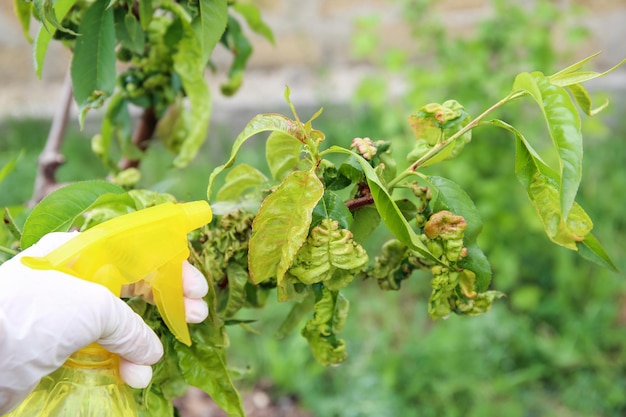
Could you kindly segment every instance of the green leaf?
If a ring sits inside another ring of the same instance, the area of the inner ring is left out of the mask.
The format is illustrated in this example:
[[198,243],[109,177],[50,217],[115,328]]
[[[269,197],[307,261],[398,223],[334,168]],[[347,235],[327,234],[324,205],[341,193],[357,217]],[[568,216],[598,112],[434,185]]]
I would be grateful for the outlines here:
[[234,164],[239,150],[246,141],[253,136],[261,132],[270,131],[279,131],[296,138],[298,133],[296,122],[295,122],[280,114],[262,114],[254,117],[237,137],[233,145],[229,159],[226,163],[215,168],[210,175],[207,190],[207,200],[211,199],[212,188],[217,175]]
[[13,0],[14,8],[14,12],[19,21],[21,25],[23,34],[26,40],[30,43],[34,42],[33,41],[29,31],[30,26],[32,3],[28,2],[24,0]]
[[239,1],[234,3],[233,7],[239,14],[243,16],[250,28],[255,32],[261,35],[273,44],[275,43],[274,36],[270,27],[263,21],[258,7],[250,2],[245,2]]
[[128,153],[127,151],[132,145],[132,132],[131,117],[128,108],[128,104],[123,95],[118,93],[113,95],[109,101],[108,105],[101,124],[100,134],[95,136],[92,140],[92,151],[103,161],[104,165],[116,171],[117,167],[110,157],[111,144],[114,137],[118,139],[124,154]]
[[339,167],[339,174],[349,179],[353,183],[357,183],[361,182],[364,176],[363,170],[358,160],[351,156],[344,161]]
[[226,364],[226,356],[224,348],[194,340],[192,346],[187,346],[181,343],[175,345],[176,351],[179,361],[179,368],[185,380],[190,384],[205,391],[230,417],[244,417],[245,414],[240,396],[231,379]]
[[115,29],[116,35],[119,40],[121,45],[130,50],[138,54],[143,54],[145,46],[145,33],[136,17],[132,12],[121,9],[114,9]]
[[228,21],[228,11],[227,0],[199,0],[199,8],[200,12],[198,18],[194,21],[193,25],[198,37],[201,41],[202,61],[203,67],[207,63],[215,47],[221,38],[226,28]]
[[241,164],[234,168],[226,176],[224,185],[220,189],[217,194],[216,199],[219,201],[235,201],[239,200],[245,192],[267,181],[267,177],[261,172],[252,166],[245,164]]
[[0,170],[0,183],[2,183],[6,176],[10,174],[15,168],[24,151],[22,150],[16,155],[7,162]]
[[252,53],[252,46],[242,30],[238,21],[229,15],[228,27],[223,40],[233,55],[233,60],[229,69],[227,82],[223,83],[220,88],[222,93],[227,96],[233,95],[239,88],[243,80],[244,71],[248,60]]
[[440,265],[441,261],[431,253],[412,228],[403,215],[369,163],[359,155],[349,150],[336,146],[331,146],[327,151],[338,153],[342,153],[352,155],[357,161],[365,174],[373,198],[377,209],[383,221],[388,228],[396,237],[400,241],[426,258]]
[[595,236],[593,234],[589,233],[582,242],[577,242],[578,251],[581,256],[586,259],[599,265],[609,269],[615,272],[619,272],[616,266]]
[[139,1],[139,18],[140,24],[143,30],[147,32],[154,13],[153,2],[151,1]]
[[43,25],[46,29],[49,29],[46,24],[46,22],[51,23],[53,27],[57,30],[68,33],[74,35],[78,35],[69,29],[64,27],[60,24],[56,14],[56,7],[63,7],[60,3],[66,2],[74,4],[76,0],[34,0],[34,6],[37,11],[37,14],[41,17],[41,21]]
[[580,61],[552,75],[547,77],[552,84],[563,87],[581,83],[604,76],[613,71],[625,63],[626,59],[622,60],[616,65],[608,70],[601,73],[593,71],[578,71],[581,67],[599,54],[597,53]]
[[21,241],[22,233],[14,219],[8,207],[4,207],[3,216],[3,223],[4,225],[14,238],[17,241]]
[[304,318],[307,315],[311,312],[315,303],[315,298],[313,293],[310,293],[309,295],[299,302],[295,303],[287,316],[275,334],[275,337],[282,339],[296,328]]
[[353,239],[360,244],[364,244],[367,239],[378,226],[380,224],[381,218],[379,212],[372,204],[368,206],[362,207],[354,211],[353,216],[354,219],[349,229],[353,234]]
[[79,26],[80,35],[76,39],[73,58],[71,64],[71,76],[74,96],[80,111],[80,123],[82,128],[86,114],[89,109],[100,107],[113,92],[116,80],[115,31],[113,10],[106,8],[107,4],[106,0],[96,0],[85,12]]
[[553,79],[557,79],[566,75],[578,72],[579,69],[581,68],[588,62],[600,55],[600,51],[594,54],[581,60],[565,68],[550,76],[549,78]]
[[284,275],[307,237],[314,207],[323,195],[323,186],[315,174],[308,171],[298,171],[289,175],[280,185],[277,189],[264,200],[252,226],[252,235],[249,242],[249,249],[248,258],[250,277],[253,282],[257,284],[275,276],[279,286]]
[[183,144],[178,155],[173,162],[176,167],[181,168],[186,166],[195,156],[206,139],[212,108],[211,98],[209,88],[204,76],[205,62],[203,56],[203,48],[202,41],[195,32],[190,24],[189,17],[180,4],[171,3],[168,8],[179,17],[183,27],[183,37],[179,43],[177,51],[173,58],[175,71],[180,77],[191,107],[191,127],[190,132]]
[[477,243],[477,239],[482,229],[482,219],[472,200],[459,185],[448,179],[434,176],[428,176],[427,181],[431,187],[431,191],[433,195],[431,202],[432,210],[435,213],[443,210],[447,210],[464,218],[467,225],[464,234],[464,246],[467,247],[468,255],[458,263],[463,268],[471,270],[476,276],[476,289],[480,292],[485,291],[491,282],[492,274],[491,265]]
[[582,85],[578,84],[574,84],[566,86],[567,87],[583,112],[589,116],[593,116],[597,114],[606,108],[609,104],[609,100],[605,99],[604,103],[596,108],[592,108],[592,101],[590,96],[588,92]]
[[572,250],[577,250],[578,243],[583,241],[590,232],[593,226],[591,220],[584,210],[578,204],[574,203],[568,217],[564,218],[559,209],[559,187],[558,174],[549,167],[541,160],[522,134],[513,127],[499,120],[491,120],[491,124],[508,130],[516,135],[516,154],[515,173],[518,180],[526,190],[532,204],[535,209],[547,235],[553,242]]
[[274,131],[269,136],[266,143],[266,159],[273,178],[277,180],[282,180],[291,172],[295,169],[299,162],[302,145],[294,136],[281,131]]
[[558,149],[560,169],[559,195],[560,211],[563,218],[567,218],[573,205],[582,176],[582,162],[583,152],[581,126],[580,118],[571,98],[565,89],[551,83],[549,79],[539,72],[531,73],[521,73],[515,79],[513,91],[526,91],[533,97],[543,112],[554,146]]
[[[43,24],[39,29],[35,39],[34,52],[34,64],[37,77],[41,79],[43,64],[49,43],[56,32],[56,28],[52,27],[47,29]],[[54,8],[55,17],[59,22],[63,19],[76,2],[76,0],[60,0],[55,3]]]
[[128,198],[131,205],[132,201],[125,193],[124,189],[105,181],[85,181],[71,184],[55,191],[44,198],[32,211],[25,222],[21,241],[22,250],[28,248],[46,234],[51,232],[68,231],[78,217],[82,216],[89,209],[110,199],[112,195],[121,195],[116,198]]
[[323,197],[314,208],[312,217],[311,228],[318,226],[323,220],[334,220],[338,222],[339,226],[343,229],[348,229],[352,221],[352,215],[341,198],[334,192],[329,190],[328,190],[326,190]]

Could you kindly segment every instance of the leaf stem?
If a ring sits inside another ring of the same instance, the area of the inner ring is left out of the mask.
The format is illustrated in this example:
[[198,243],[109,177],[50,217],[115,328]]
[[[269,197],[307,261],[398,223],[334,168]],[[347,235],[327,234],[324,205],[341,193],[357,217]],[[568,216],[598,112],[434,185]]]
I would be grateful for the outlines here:
[[467,132],[479,125],[482,120],[492,112],[503,105],[513,100],[523,96],[526,93],[522,91],[516,91],[509,94],[504,98],[497,102],[471,121],[468,124],[444,141],[439,143],[395,178],[389,182],[388,187],[390,190],[402,180],[416,171],[423,164],[434,157],[457,139]]
[[17,255],[18,253],[18,251],[2,246],[0,246],[0,252],[13,256]]

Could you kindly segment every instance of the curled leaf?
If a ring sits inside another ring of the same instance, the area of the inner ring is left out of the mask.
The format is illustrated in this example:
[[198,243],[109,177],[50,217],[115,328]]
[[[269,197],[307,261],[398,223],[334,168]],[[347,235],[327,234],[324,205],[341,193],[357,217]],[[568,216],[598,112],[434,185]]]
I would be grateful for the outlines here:
[[355,274],[368,263],[368,256],[364,249],[352,240],[352,233],[345,229],[340,229],[337,221],[326,219],[318,226],[313,229],[291,265],[289,272],[299,280],[308,285],[322,281],[328,289],[338,290],[344,287],[353,279]]
[[315,359],[322,365],[334,365],[343,362],[347,357],[345,341],[343,339],[337,338],[336,333],[340,332],[345,324],[349,308],[349,302],[342,294],[323,288],[321,290],[321,296],[316,302],[314,306],[314,317],[308,321],[301,333],[308,341]]

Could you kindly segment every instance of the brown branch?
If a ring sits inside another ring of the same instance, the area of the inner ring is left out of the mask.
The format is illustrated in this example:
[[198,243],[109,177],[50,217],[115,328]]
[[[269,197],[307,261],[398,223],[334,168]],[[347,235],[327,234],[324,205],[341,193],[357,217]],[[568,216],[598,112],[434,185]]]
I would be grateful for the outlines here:
[[67,125],[73,96],[70,72],[68,71],[65,77],[62,89],[60,101],[53,118],[49,133],[44,148],[38,158],[38,172],[35,181],[33,195],[27,205],[31,207],[37,204],[40,200],[60,186],[57,182],[56,177],[56,170],[66,161],[60,150]]
[[362,207],[373,204],[374,202],[373,196],[371,194],[364,196],[355,198],[351,200],[346,201],[345,203],[346,207],[351,211],[349,212],[353,212]]
[[345,202],[346,207],[352,212],[362,207],[373,204],[374,200],[368,185],[365,183],[361,183],[359,186],[358,191],[355,197],[351,200]]
[[[144,110],[139,121],[137,128],[134,133],[132,140],[135,145],[143,152],[148,148],[149,143],[153,136],[158,122],[154,108],[151,107]],[[139,166],[140,160],[136,160],[123,157],[120,162],[119,166],[121,169],[125,169],[133,167],[135,168]]]

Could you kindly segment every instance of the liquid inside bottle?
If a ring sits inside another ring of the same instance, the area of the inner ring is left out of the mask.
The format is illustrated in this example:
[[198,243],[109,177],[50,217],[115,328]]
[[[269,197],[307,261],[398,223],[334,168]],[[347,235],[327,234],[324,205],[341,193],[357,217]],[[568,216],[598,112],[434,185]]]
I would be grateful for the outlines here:
[[34,391],[25,399],[23,403],[4,417],[109,417],[113,416],[126,417],[138,417],[136,404],[131,389],[120,379],[118,356],[111,353],[96,344],[92,344],[76,352],[66,361],[62,367],[42,379]]

